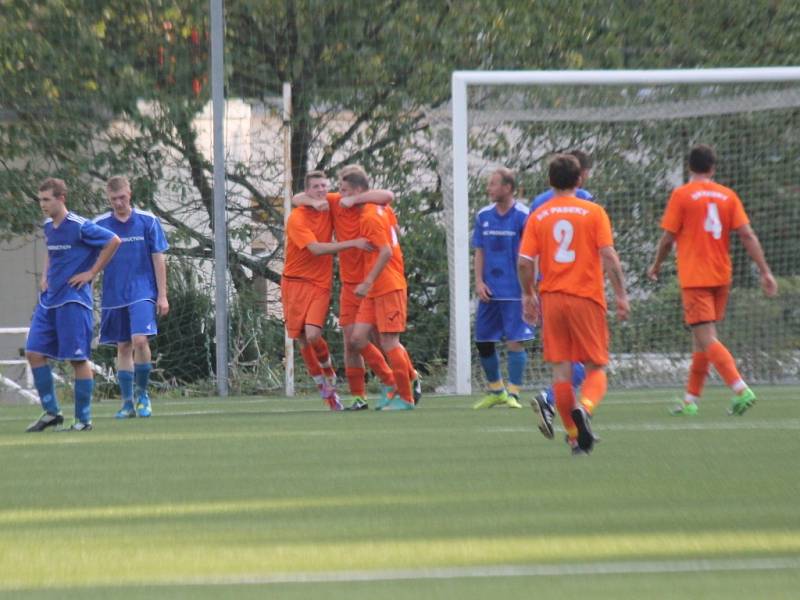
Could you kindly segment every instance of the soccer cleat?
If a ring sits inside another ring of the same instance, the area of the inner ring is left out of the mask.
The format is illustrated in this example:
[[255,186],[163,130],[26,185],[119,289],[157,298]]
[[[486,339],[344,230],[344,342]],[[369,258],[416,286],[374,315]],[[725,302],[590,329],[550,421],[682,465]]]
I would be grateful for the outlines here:
[[360,397],[355,397],[351,405],[344,410],[351,411],[359,411],[368,409],[368,404],[365,399],[366,398]]
[[404,400],[397,395],[390,400],[388,404],[384,406],[381,410],[385,412],[388,411],[401,411],[412,410],[416,407],[413,402],[408,402]]
[[415,406],[419,403],[422,397],[422,390],[421,379],[418,373],[415,378],[411,381],[412,387],[412,393]]
[[542,391],[535,395],[530,403],[533,410],[538,416],[538,428],[544,437],[550,439],[554,439],[554,428],[553,424],[555,413],[553,409],[547,401],[547,397],[546,392]]
[[381,396],[376,403],[375,410],[379,411],[386,407],[394,397],[396,395],[396,391],[392,386],[382,385]]
[[590,423],[591,417],[582,406],[571,410],[571,416],[578,430],[578,435],[577,440],[579,448],[587,453],[591,451],[595,442],[595,439],[591,429]]
[[323,401],[330,410],[335,411],[339,411],[343,410],[343,406],[337,393],[334,387],[330,386],[326,382],[320,386],[320,391]]
[[731,406],[727,414],[731,415],[742,416],[747,410],[753,406],[757,399],[753,391],[749,388],[745,388],[744,390],[732,399]]
[[145,418],[150,417],[152,413],[151,403],[148,395],[145,393],[139,397],[136,407],[136,413],[138,417]]
[[507,407],[512,408],[518,409],[523,407],[519,402],[519,398],[516,394],[508,393],[508,398],[506,403]]
[[49,427],[57,427],[64,423],[64,419],[62,413],[54,414],[44,412],[39,418],[38,420],[28,426],[25,431],[28,432],[40,432]]
[[491,408],[500,404],[507,404],[509,398],[506,390],[503,390],[499,393],[493,393],[491,392],[487,394],[480,400],[473,405],[473,409],[477,410],[480,409]]
[[115,419],[119,419],[136,418],[136,411],[134,408],[132,399],[131,401],[125,401],[120,409],[115,415]]
[[93,426],[91,422],[84,422],[76,421],[65,431],[72,432],[76,432],[89,431],[93,430]]
[[699,408],[697,404],[693,402],[689,403],[682,402],[669,410],[670,414],[674,416],[697,416]]

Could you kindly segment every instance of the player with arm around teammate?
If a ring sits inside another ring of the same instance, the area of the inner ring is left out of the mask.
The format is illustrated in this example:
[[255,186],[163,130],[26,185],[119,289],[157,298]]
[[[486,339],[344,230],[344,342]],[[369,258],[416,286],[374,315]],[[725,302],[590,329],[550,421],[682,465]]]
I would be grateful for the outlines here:
[[759,241],[752,229],[741,201],[734,191],[713,181],[717,160],[714,150],[708,145],[700,144],[693,147],[689,154],[690,181],[672,191],[661,224],[664,231],[658,244],[653,262],[648,269],[648,277],[657,280],[663,262],[677,242],[677,263],[685,323],[691,328],[693,345],[692,361],[683,403],[670,411],[675,415],[694,416],[698,411],[698,404],[711,363],[733,393],[729,414],[742,416],[755,402],[756,396],[740,375],[732,355],[717,337],[716,323],[724,318],[732,275],[729,247],[730,232],[736,232],[749,255],[759,269],[763,291],[768,296],[777,295],[777,284],[766,261]]
[[41,185],[38,192],[39,204],[46,217],[44,228],[47,251],[41,282],[41,294],[33,315],[26,345],[26,357],[32,370],[35,384],[44,412],[39,419],[27,428],[27,432],[41,432],[50,427],[58,428],[64,420],[56,397],[52,372],[47,358],[70,361],[75,373],[74,391],[75,419],[70,431],[88,431],[92,429],[91,408],[94,381],[90,362],[91,342],[93,333],[92,290],[91,282],[109,262],[120,244],[119,238],[110,231],[69,211],[66,206],[67,187],[62,179],[48,178]]
[[113,176],[107,181],[106,191],[111,210],[95,218],[95,223],[112,231],[121,239],[122,244],[104,272],[102,288],[100,344],[116,345],[117,351],[117,375],[122,404],[115,417],[121,419],[136,417],[146,418],[152,415],[151,399],[148,391],[152,356],[148,339],[158,333],[157,318],[165,316],[169,310],[167,295],[167,272],[165,254],[169,246],[158,218],[154,214],[131,206],[131,185],[125,176]]
[[[555,191],[553,199],[530,215],[521,242],[518,269],[523,296],[524,318],[531,323],[541,320],[544,360],[551,364],[556,405],[574,454],[584,454],[591,451],[595,441],[589,421],[607,392],[608,333],[604,284],[604,271],[610,279],[616,298],[617,317],[623,320],[628,318],[629,306],[620,263],[614,248],[610,221],[604,209],[597,204],[576,198],[574,194],[580,177],[580,165],[572,155],[556,155],[549,164],[549,180]],[[571,381],[573,362],[582,362],[587,370],[577,398]],[[541,272],[537,295],[537,271]]]

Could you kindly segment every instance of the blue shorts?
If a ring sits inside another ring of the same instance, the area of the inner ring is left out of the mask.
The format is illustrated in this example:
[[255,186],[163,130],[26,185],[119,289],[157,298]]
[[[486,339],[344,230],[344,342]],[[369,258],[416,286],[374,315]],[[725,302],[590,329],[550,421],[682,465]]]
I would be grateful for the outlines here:
[[115,345],[121,342],[131,342],[134,335],[152,336],[157,334],[156,307],[154,302],[148,300],[135,303],[124,307],[101,310],[100,344],[106,344]]
[[522,319],[522,304],[521,300],[478,302],[478,307],[475,325],[475,341],[480,342],[517,341],[524,341],[534,339],[535,335],[535,330]]
[[88,360],[91,355],[91,344],[93,332],[93,310],[72,301],[61,306],[47,309],[38,304],[34,311],[26,344],[26,351],[38,353],[53,359],[62,360],[79,361]]

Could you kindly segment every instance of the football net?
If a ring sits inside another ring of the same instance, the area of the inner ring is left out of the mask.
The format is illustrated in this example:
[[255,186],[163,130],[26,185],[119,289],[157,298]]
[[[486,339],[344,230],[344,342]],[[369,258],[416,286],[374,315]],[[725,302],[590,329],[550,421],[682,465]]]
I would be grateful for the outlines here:
[[[441,114],[433,118],[436,145],[445,182],[451,291],[450,387],[465,393],[469,388],[465,373],[477,390],[485,383],[470,335],[476,304],[468,243],[476,211],[488,203],[485,191],[486,177],[499,165],[514,169],[518,177],[518,196],[525,204],[547,187],[547,161],[553,154],[579,148],[593,156],[594,168],[585,186],[610,215],[631,301],[632,313],[629,322],[620,325],[611,315],[610,378],[615,386],[682,385],[691,356],[690,334],[684,327],[673,254],[656,284],[644,275],[661,233],[659,223],[671,189],[687,180],[686,156],[694,143],[710,143],[719,154],[716,180],[739,193],[781,288],[777,299],[763,297],[757,271],[734,234],[731,245],[734,279],[725,321],[720,325],[720,335],[733,353],[746,380],[754,382],[796,382],[800,377],[800,315],[797,310],[800,293],[800,206],[797,202],[800,176],[800,69],[728,69],[703,71],[499,73],[462,72],[454,74],[453,121]],[[550,379],[541,355],[540,341],[529,344],[530,370],[525,381],[535,386]]]

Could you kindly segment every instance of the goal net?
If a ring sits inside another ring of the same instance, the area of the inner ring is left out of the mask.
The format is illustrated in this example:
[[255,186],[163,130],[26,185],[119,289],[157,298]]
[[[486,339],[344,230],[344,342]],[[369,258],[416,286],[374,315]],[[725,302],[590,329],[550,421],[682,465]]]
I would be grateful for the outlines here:
[[[435,135],[449,211],[448,248],[451,287],[450,387],[463,394],[484,384],[470,333],[476,305],[469,242],[475,211],[488,203],[485,191],[486,178],[497,165],[517,171],[519,199],[526,203],[547,187],[547,160],[555,153],[579,149],[591,154],[595,165],[585,186],[610,214],[633,308],[630,320],[622,325],[611,316],[611,381],[618,386],[682,385],[691,355],[690,336],[684,327],[673,258],[669,260],[658,284],[644,276],[661,232],[659,222],[672,188],[687,181],[686,155],[697,142],[711,144],[718,153],[717,181],[738,191],[781,289],[778,298],[766,299],[760,291],[758,273],[734,234],[731,245],[734,279],[726,318],[719,333],[736,357],[744,376],[751,382],[796,382],[800,377],[800,228],[800,68],[673,71],[561,72],[455,72],[453,79],[452,121],[433,117]],[[541,359],[541,344],[537,340],[529,347],[531,371],[525,381],[538,385],[550,377]]]

